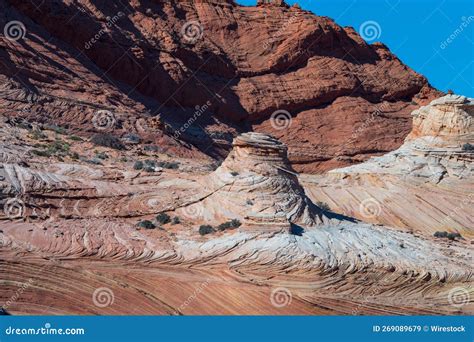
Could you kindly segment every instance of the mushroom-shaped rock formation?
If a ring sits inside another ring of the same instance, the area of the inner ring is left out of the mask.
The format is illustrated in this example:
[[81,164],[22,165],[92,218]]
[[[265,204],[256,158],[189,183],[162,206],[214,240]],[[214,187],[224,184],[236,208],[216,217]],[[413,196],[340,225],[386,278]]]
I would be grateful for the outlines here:
[[290,230],[293,225],[311,227],[324,223],[328,223],[330,219],[322,209],[312,203],[299,183],[297,175],[290,165],[287,156],[287,147],[281,142],[269,135],[251,132],[243,134],[234,139],[232,151],[218,169],[208,177],[207,181],[214,190],[212,194],[198,204],[206,219],[210,222],[233,218],[243,220],[244,227],[260,230],[278,231],[286,229]]

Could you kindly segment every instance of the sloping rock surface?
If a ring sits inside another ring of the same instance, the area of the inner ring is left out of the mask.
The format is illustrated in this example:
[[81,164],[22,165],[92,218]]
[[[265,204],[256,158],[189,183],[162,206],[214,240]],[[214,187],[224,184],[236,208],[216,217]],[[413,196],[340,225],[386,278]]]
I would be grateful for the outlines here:
[[[295,7],[268,5],[256,7],[239,6],[230,1],[147,2],[136,0],[112,2],[100,0],[72,1],[31,1],[9,0],[0,3],[0,27],[19,22],[19,36],[12,30],[9,36],[0,35],[0,101],[2,113],[65,126],[87,135],[95,130],[92,120],[99,110],[111,112],[115,120],[108,128],[120,136],[133,131],[145,139],[157,142],[175,154],[198,155],[171,137],[191,143],[203,152],[214,157],[224,156],[230,149],[232,140],[237,133],[252,130],[272,134],[288,145],[290,162],[297,171],[317,172],[362,161],[371,155],[384,153],[397,148],[410,130],[409,113],[420,104],[424,104],[438,94],[423,77],[407,67],[381,43],[367,45],[351,27],[341,27],[328,17],[321,17]],[[150,117],[160,117],[160,124],[149,123]]]

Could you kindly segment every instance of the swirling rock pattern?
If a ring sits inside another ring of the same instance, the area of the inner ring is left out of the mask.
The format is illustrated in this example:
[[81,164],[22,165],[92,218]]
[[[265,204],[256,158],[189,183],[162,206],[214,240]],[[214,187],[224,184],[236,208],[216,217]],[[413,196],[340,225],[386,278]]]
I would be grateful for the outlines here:
[[[472,249],[467,240],[447,241],[427,234],[402,231],[387,226],[366,224],[351,218],[317,206],[308,198],[328,191],[326,185],[316,188],[308,176],[295,173],[287,156],[288,147],[273,137],[259,133],[246,133],[234,139],[233,150],[217,170],[204,172],[194,160],[179,159],[184,168],[149,173],[132,169],[132,165],[120,161],[131,151],[116,152],[101,165],[92,165],[83,161],[46,159],[28,154],[31,145],[28,128],[18,128],[14,138],[9,126],[0,133],[12,142],[11,149],[21,146],[30,157],[27,164],[3,163],[2,199],[20,199],[24,209],[18,217],[7,217],[5,210],[0,218],[0,284],[4,290],[0,294],[0,300],[6,311],[16,314],[310,314],[468,314],[473,312]],[[201,236],[197,232],[200,224],[218,225],[231,219],[241,219],[242,227]],[[160,212],[179,217],[178,222],[160,223],[153,218]],[[465,302],[452,304],[452,291],[462,291],[466,298]],[[145,219],[155,221],[157,229],[143,229],[136,222]],[[336,184],[335,188],[348,192],[357,191],[357,185],[348,181],[347,185]],[[97,306],[94,294],[100,290],[108,295]],[[410,192],[415,196],[423,193],[414,182]],[[92,151],[88,142],[77,142],[84,151]],[[432,188],[442,192],[442,183],[428,182]],[[397,208],[396,204],[387,203],[388,208]],[[347,203],[341,195],[341,207]]]

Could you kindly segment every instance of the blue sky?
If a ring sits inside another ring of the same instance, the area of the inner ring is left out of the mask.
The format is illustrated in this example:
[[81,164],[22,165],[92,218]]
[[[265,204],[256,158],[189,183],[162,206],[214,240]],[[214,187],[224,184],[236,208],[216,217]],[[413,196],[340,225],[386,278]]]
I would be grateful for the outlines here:
[[[474,0],[468,0],[301,0],[297,1],[287,0],[288,5],[296,2],[303,8],[311,11],[318,15],[330,17],[343,26],[353,26],[359,33],[361,25],[367,22],[376,22],[380,29],[376,28],[379,38],[372,40],[369,35],[367,39],[371,43],[378,41],[385,43],[403,62],[416,71],[426,76],[433,86],[443,91],[450,89],[459,94],[474,97]],[[252,0],[237,0],[238,4],[253,5],[257,2]]]

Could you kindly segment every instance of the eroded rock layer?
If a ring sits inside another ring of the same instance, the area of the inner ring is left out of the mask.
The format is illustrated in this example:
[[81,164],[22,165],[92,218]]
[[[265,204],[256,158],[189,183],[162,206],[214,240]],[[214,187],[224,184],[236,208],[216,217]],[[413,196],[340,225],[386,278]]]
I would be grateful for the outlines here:
[[373,155],[381,154],[399,147],[410,130],[409,112],[438,95],[425,78],[407,67],[381,43],[367,45],[352,27],[341,27],[329,18],[318,16],[294,6],[240,6],[231,1],[150,1],[134,0],[117,2],[95,1],[46,0],[39,2],[10,0],[0,3],[0,28],[20,21],[19,36],[0,36],[0,107],[3,114],[67,127],[87,137],[94,131],[93,118],[105,111],[114,116],[107,128],[119,137],[131,132],[138,134],[145,140],[157,142],[165,149],[182,156],[199,155],[184,140],[212,157],[221,157],[230,150],[233,137],[242,132],[252,130],[272,134],[288,145],[290,162],[297,171],[313,173],[362,161]]
[[[391,227],[363,223],[346,215],[333,213],[322,204],[315,205],[308,197],[326,191],[326,186],[302,188],[308,180],[294,172],[287,157],[287,147],[275,138],[261,133],[245,133],[234,140],[234,150],[214,172],[194,159],[179,159],[179,164],[165,164],[169,156],[135,146],[129,150],[115,150],[103,147],[91,147],[91,142],[46,130],[38,132],[37,128],[12,126],[9,122],[1,121],[0,140],[3,147],[0,180],[3,211],[0,217],[0,284],[5,290],[0,293],[3,308],[13,314],[37,313],[42,314],[296,314],[437,314],[472,313],[474,293],[472,282],[472,246],[466,238],[440,239],[424,233],[400,231]],[[440,192],[443,182],[452,177],[429,183]],[[145,170],[133,158],[139,155]],[[101,298],[110,299],[106,305],[97,301]],[[151,162],[151,158],[161,162],[161,168]],[[349,182],[346,192],[357,188]],[[131,302],[138,303],[136,307],[126,306]],[[415,187],[413,196],[420,194]]]
[[413,129],[400,148],[381,157],[376,157],[362,164],[330,171],[326,177],[307,176],[301,177],[309,195],[313,200],[327,202],[332,209],[360,219],[432,234],[438,231],[460,232],[466,238],[473,238],[474,164],[473,146],[474,142],[474,100],[463,96],[446,95],[413,112]]

